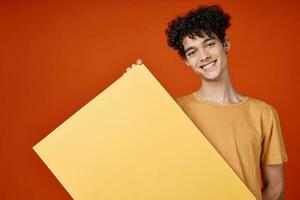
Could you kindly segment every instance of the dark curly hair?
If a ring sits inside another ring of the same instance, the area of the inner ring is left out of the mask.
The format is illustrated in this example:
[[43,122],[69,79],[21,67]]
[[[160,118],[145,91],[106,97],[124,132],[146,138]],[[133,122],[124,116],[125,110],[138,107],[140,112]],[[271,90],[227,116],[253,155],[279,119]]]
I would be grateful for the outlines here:
[[185,59],[186,57],[183,44],[182,45],[183,38],[187,36],[191,38],[195,38],[195,36],[203,37],[203,32],[209,36],[213,33],[217,35],[219,39],[222,43],[225,42],[226,30],[230,25],[230,15],[224,12],[222,8],[218,5],[211,5],[209,6],[201,6],[196,9],[189,12],[183,17],[180,16],[168,23],[168,26],[165,32],[167,36],[167,41],[169,46],[174,49],[177,50],[180,56]]

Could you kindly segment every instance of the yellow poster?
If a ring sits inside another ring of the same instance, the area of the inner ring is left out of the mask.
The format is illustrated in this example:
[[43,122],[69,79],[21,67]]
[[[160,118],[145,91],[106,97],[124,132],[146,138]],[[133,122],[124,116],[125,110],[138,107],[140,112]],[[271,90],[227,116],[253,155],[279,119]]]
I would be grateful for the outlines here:
[[74,199],[79,200],[225,200],[255,200],[254,196],[229,166],[206,139],[144,65],[139,65],[126,73],[72,116],[36,145],[33,148],[48,167]]

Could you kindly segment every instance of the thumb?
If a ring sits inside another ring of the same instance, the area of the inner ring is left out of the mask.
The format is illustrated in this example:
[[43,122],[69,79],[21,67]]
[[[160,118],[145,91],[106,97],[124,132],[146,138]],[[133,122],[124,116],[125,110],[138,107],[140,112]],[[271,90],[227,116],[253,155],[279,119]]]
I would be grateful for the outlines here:
[[139,58],[137,58],[136,63],[138,65],[144,64],[143,63],[143,61]]

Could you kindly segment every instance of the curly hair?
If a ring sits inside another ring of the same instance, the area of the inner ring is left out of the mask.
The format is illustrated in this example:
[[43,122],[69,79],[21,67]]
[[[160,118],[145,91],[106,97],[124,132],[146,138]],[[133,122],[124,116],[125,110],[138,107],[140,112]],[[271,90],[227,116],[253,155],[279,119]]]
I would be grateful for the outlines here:
[[209,36],[213,33],[216,34],[219,39],[222,43],[225,42],[226,30],[230,25],[230,15],[224,12],[222,8],[218,5],[212,5],[208,6],[201,6],[196,9],[189,12],[183,17],[180,16],[168,23],[168,27],[165,31],[167,38],[168,45],[172,48],[178,51],[179,54],[184,60],[186,57],[183,44],[182,45],[183,38],[187,36],[192,39],[196,36],[203,37],[203,33]]

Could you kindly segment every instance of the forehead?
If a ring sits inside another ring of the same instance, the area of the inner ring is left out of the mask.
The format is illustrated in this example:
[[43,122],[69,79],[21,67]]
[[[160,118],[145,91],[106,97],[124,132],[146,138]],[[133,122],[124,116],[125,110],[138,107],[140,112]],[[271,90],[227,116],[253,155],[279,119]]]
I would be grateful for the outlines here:
[[201,44],[210,39],[215,39],[219,38],[213,33],[209,36],[207,34],[203,33],[202,36],[196,36],[193,38],[188,37],[190,36],[185,36],[183,39],[182,43],[185,48],[189,47],[190,46]]

